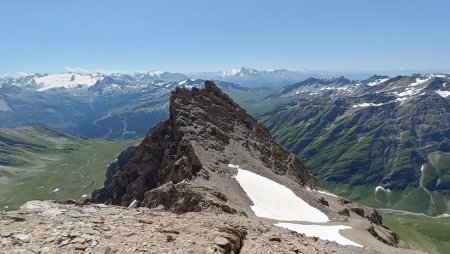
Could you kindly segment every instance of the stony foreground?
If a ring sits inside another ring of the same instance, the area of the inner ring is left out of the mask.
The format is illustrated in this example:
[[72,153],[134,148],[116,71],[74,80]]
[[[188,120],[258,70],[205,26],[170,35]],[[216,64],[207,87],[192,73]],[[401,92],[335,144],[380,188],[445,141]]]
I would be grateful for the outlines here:
[[3,212],[0,217],[0,253],[172,253],[176,254],[201,253],[255,253],[376,253],[373,251],[354,247],[338,245],[330,242],[309,238],[297,233],[273,226],[268,222],[253,219],[242,215],[238,216],[221,213],[217,214],[204,212],[196,213],[188,213],[180,215],[146,208],[129,208],[93,204],[81,206],[55,203],[48,201],[31,201],[22,206],[20,210],[11,212]]

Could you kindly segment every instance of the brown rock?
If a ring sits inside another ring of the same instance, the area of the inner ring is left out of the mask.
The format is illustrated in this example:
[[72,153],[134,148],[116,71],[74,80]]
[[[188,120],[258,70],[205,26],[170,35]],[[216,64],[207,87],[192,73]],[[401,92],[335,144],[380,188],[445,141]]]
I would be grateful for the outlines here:
[[353,203],[351,202],[353,201],[344,198],[340,198],[339,201],[342,205],[349,204]]
[[110,244],[107,245],[104,253],[106,254],[110,254],[117,253],[119,250],[115,244],[110,243]]
[[319,199],[319,203],[323,205],[328,207],[329,205],[328,201],[326,201],[324,197],[320,197]]
[[270,236],[269,239],[269,241],[272,241],[281,242],[281,237],[279,236]]
[[364,217],[365,211],[364,213],[364,209],[357,207],[353,207],[349,209],[351,210],[350,211],[354,213],[360,215],[358,216]]
[[227,239],[223,237],[217,237],[214,239],[214,243],[222,247],[223,247],[229,244],[229,243],[228,239]]
[[338,214],[346,216],[350,216],[350,212],[349,209],[345,208],[344,208],[340,210],[339,209]]
[[388,245],[395,247],[397,247],[399,242],[399,239],[397,234],[389,232],[389,234],[387,237],[383,237],[376,231],[374,226],[370,226],[367,230],[370,234],[380,241]]
[[86,245],[82,244],[78,243],[80,244],[77,244],[73,245],[76,251],[77,250],[84,250],[88,247]]
[[371,213],[365,216],[368,220],[377,225],[382,225],[382,216],[376,211],[378,210],[373,210]]

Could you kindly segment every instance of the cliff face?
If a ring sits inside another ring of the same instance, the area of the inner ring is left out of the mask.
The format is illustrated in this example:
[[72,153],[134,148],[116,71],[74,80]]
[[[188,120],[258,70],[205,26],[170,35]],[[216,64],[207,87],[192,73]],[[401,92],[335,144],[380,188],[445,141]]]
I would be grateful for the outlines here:
[[[104,188],[94,191],[91,200],[95,202],[127,206],[135,200],[139,202],[141,206],[153,206],[155,199],[162,195],[155,195],[155,191],[167,193],[168,190],[186,193],[198,193],[198,189],[195,185],[199,182],[205,182],[201,197],[198,202],[222,206],[221,201],[226,202],[226,197],[216,200],[207,196],[219,197],[224,195],[218,194],[214,182],[207,183],[212,177],[217,180],[217,176],[226,176],[232,174],[229,168],[223,166],[229,163],[241,164],[251,163],[261,170],[267,169],[279,176],[285,176],[303,186],[315,188],[317,183],[307,172],[299,159],[273,140],[265,127],[234,102],[212,82],[205,82],[205,88],[201,90],[196,88],[189,89],[177,88],[172,94],[170,100],[170,118],[158,126],[145,138],[137,148],[126,151],[113,166],[108,169]],[[184,180],[193,180],[198,179],[193,186],[179,185]],[[175,206],[174,202],[166,201],[166,206]]]

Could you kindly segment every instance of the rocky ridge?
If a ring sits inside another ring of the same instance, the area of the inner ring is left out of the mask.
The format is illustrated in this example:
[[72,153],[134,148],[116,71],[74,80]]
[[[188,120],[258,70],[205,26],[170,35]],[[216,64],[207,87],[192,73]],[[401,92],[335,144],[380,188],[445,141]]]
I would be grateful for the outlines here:
[[[119,169],[114,169],[116,174],[107,173],[111,177],[107,179],[107,183],[104,188],[94,192],[91,201],[117,205],[128,206],[135,200],[142,206],[150,206],[159,205],[159,202],[153,202],[153,198],[160,198],[162,193],[179,192],[202,198],[211,197],[207,200],[189,199],[198,202],[186,205],[182,210],[192,209],[201,203],[221,207],[226,200],[227,193],[218,193],[215,186],[206,183],[227,178],[233,174],[232,170],[227,167],[227,163],[236,162],[256,161],[264,169],[281,176],[286,176],[302,186],[314,188],[318,185],[315,180],[309,176],[299,159],[273,140],[263,125],[248,114],[235,103],[212,82],[206,82],[203,90],[195,88],[190,89],[178,88],[172,93],[170,100],[170,118],[158,126],[142,141],[128,161],[124,161]],[[165,199],[166,204],[170,207],[177,206],[170,199]],[[184,183],[183,180],[195,179],[197,183]],[[199,191],[206,195],[195,195]]]

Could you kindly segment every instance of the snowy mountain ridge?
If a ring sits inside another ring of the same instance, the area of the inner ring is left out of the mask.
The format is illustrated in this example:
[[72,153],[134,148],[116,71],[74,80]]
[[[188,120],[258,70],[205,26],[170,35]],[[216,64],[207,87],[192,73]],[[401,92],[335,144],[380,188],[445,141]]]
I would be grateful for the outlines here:
[[435,92],[445,98],[448,94],[446,85],[450,76],[446,74],[415,74],[410,76],[400,76],[393,78],[385,76],[373,76],[365,80],[350,80],[342,76],[338,78],[309,78],[303,81],[283,87],[280,91],[280,96],[285,97],[297,96],[304,97],[311,97],[328,96],[332,97],[339,96],[358,96],[362,94],[377,94],[382,93],[386,95],[395,96],[400,102],[418,95],[423,95],[427,87],[431,85],[435,87]]

